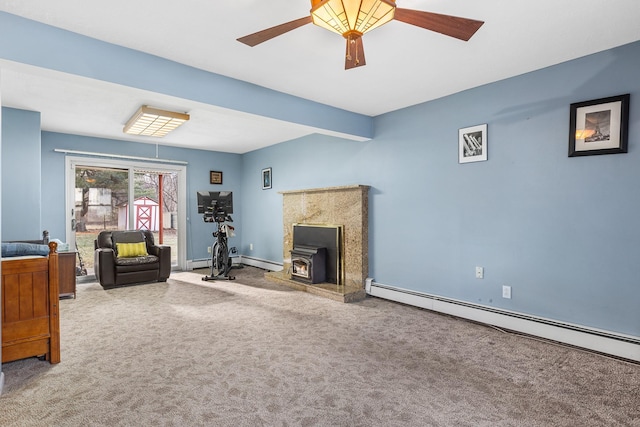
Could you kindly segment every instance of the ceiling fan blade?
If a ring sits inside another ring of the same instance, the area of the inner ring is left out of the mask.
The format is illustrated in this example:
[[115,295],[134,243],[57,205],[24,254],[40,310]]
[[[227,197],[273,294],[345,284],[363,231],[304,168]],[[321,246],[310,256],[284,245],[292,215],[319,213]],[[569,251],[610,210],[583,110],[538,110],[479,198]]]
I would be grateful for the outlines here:
[[422,11],[408,9],[396,8],[395,12],[394,19],[403,22],[466,41],[468,41],[485,22],[465,18]]
[[349,36],[346,40],[345,68],[346,70],[366,65],[365,57],[364,52],[362,38],[361,36]]
[[247,45],[253,47],[261,43],[286,33],[292,30],[312,22],[311,15],[306,17],[302,18],[272,27],[246,36],[236,39],[238,41]]

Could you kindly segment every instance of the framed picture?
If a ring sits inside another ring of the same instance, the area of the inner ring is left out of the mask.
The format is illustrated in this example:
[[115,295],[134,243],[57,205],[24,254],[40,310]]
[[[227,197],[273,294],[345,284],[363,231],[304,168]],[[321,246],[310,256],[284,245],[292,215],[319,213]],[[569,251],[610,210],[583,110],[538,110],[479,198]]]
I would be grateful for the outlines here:
[[222,184],[223,182],[223,173],[220,171],[210,171],[210,184]]
[[628,138],[629,104],[630,95],[626,94],[617,96],[570,104],[570,113],[569,157],[605,154],[627,153]]
[[271,189],[272,187],[272,170],[269,166],[269,168],[262,169],[262,174],[261,172],[262,178],[262,189]]
[[459,163],[465,163],[483,161],[487,161],[487,124],[480,125],[459,129]]

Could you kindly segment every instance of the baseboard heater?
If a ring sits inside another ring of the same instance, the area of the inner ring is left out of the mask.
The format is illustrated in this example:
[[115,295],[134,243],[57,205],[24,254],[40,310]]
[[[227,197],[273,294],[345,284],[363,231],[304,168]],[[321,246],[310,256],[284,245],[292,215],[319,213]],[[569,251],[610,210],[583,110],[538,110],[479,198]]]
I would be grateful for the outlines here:
[[243,264],[252,266],[260,268],[271,271],[281,271],[283,268],[283,264],[272,261],[247,256],[243,254],[240,258],[242,263]]
[[[203,259],[187,260],[186,270],[189,271],[196,269],[205,268],[210,268],[212,263],[211,258],[205,258]],[[232,265],[242,264],[242,256],[231,256]]]
[[640,362],[640,337],[621,334],[543,318],[491,307],[438,296],[376,283],[371,279],[366,279],[366,291],[369,295],[467,319],[526,334],[544,338],[638,362]]
[[[267,260],[240,255],[232,257],[233,265],[240,264],[249,265],[271,271],[280,271],[284,268],[282,264]],[[191,270],[201,268],[210,268],[211,264],[211,259],[209,258],[194,260],[187,261],[187,270]]]
[[206,258],[206,259],[187,260],[187,264],[186,268],[188,271],[201,268],[206,268],[210,267],[211,260],[210,258]]

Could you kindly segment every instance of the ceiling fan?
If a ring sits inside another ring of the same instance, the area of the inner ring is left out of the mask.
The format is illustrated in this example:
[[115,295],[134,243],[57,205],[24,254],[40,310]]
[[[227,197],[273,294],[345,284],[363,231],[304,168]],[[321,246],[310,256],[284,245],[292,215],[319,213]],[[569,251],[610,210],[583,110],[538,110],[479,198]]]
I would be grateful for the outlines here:
[[252,47],[302,26],[311,23],[342,35],[346,40],[346,49],[345,70],[366,65],[363,48],[362,37],[364,33],[394,20],[400,21],[462,40],[467,42],[485,22],[454,16],[401,8],[397,8],[394,0],[311,0],[311,8],[310,15],[236,39],[240,42]]

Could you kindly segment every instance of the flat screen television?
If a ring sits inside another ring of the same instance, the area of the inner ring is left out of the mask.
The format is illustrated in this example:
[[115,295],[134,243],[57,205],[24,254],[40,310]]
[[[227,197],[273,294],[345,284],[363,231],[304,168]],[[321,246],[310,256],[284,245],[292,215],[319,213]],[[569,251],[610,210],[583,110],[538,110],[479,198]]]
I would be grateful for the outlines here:
[[229,214],[233,213],[233,197],[231,191],[198,191],[197,194],[198,214],[204,214],[208,212],[215,212],[224,211],[225,214]]

